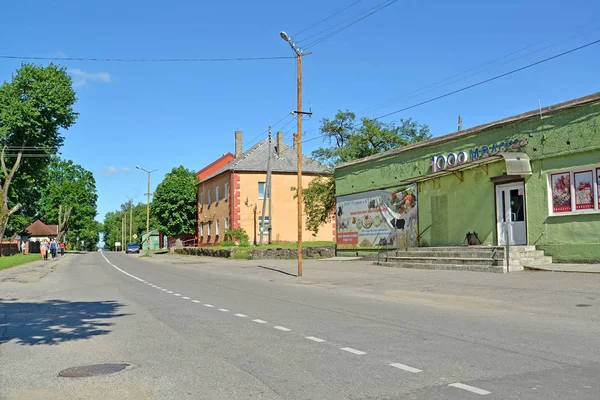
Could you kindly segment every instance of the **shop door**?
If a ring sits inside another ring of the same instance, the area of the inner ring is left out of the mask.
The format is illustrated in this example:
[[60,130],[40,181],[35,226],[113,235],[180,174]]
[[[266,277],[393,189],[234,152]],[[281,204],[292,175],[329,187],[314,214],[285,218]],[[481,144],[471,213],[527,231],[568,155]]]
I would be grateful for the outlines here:
[[525,245],[527,241],[526,236],[525,202],[524,199],[524,183],[515,183],[496,186],[497,225],[498,241],[499,245],[506,245],[507,237],[510,245]]

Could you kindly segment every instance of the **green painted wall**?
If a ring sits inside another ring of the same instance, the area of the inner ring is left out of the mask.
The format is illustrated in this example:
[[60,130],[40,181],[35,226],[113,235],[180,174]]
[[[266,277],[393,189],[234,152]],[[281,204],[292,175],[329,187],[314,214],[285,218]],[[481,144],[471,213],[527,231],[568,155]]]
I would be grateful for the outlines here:
[[[532,161],[533,175],[526,178],[526,201],[529,244],[537,245],[558,261],[600,261],[600,214],[549,217],[547,173],[559,170],[600,164],[600,100],[582,105],[547,113],[541,118],[537,116],[484,130],[471,135],[407,151],[368,162],[336,169],[334,174],[336,181],[336,195],[340,196],[383,188],[397,187],[402,180],[429,174],[431,170],[430,161],[433,156],[461,151],[513,139],[527,139],[527,145],[517,150],[528,154]],[[496,244],[495,192],[490,177],[500,175],[505,171],[504,162],[497,162],[488,165],[488,175],[481,166],[464,171],[464,181],[460,182],[453,174],[434,180],[428,180],[419,184],[419,229],[421,233],[431,224],[431,228],[422,235],[422,245],[461,245],[467,231],[477,231],[483,243]]]

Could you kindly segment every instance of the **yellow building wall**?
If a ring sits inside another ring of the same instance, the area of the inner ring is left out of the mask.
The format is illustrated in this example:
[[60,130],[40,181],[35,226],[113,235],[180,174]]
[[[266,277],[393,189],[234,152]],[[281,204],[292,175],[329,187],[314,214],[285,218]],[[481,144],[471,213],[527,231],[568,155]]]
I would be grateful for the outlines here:
[[[225,184],[230,184],[230,173],[226,172],[198,185],[198,228],[199,244],[211,244],[218,243],[223,241],[226,227],[225,218],[230,218],[230,209],[231,197],[226,201]],[[217,219],[219,222],[219,235],[216,234],[216,229]],[[216,190],[219,186],[219,198],[217,203],[216,199]],[[209,190],[211,195],[211,203],[208,202],[208,194]],[[211,222],[210,236],[208,229],[208,222]],[[203,231],[200,227],[201,223],[204,223]]]
[[[297,230],[297,201],[290,187],[297,187],[297,175],[293,173],[286,174],[278,173],[272,173],[272,241],[296,242],[298,237]],[[258,200],[258,182],[266,182],[266,173],[236,172],[239,177],[239,190],[240,208],[239,212],[240,224],[246,231],[250,237],[250,242],[254,240],[255,229],[254,224],[254,207],[257,206],[256,227],[256,239],[260,240],[259,226],[258,222],[262,212],[263,200]],[[333,221],[323,225],[315,237],[312,232],[306,230],[306,219],[304,219],[303,228],[303,241],[335,241]],[[303,175],[303,187],[307,187],[314,176]],[[268,215],[268,201],[267,206],[265,215]],[[267,240],[266,233],[263,240]]]

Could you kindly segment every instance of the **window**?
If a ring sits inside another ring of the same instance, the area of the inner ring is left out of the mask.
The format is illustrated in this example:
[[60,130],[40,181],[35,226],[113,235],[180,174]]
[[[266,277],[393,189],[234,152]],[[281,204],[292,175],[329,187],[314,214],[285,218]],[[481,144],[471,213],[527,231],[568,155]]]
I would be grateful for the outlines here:
[[204,235],[204,224],[202,221],[200,224],[200,236],[203,237]]
[[218,236],[219,234],[219,221],[218,219],[214,222],[216,223],[215,228],[215,235]]
[[215,193],[215,203],[217,203],[218,205],[219,199],[219,186],[216,186]]
[[229,185],[230,184],[226,183],[224,185],[224,200],[228,201],[229,199]]
[[268,234],[268,230],[270,226],[270,217],[266,216],[264,218],[264,224],[263,221],[263,217],[261,216],[259,216],[259,232],[262,234]]
[[211,199],[211,192],[212,191],[208,190],[207,197],[207,204],[209,207],[212,202]]
[[549,187],[549,192],[550,215],[563,215],[600,212],[600,166],[597,167],[578,170],[557,172],[549,175],[548,183]]
[[258,199],[263,199],[265,198],[265,194],[266,186],[265,182],[258,182]]
[[201,208],[204,204],[204,194],[203,190],[200,194],[200,206]]
[[208,225],[207,236],[211,236],[211,221],[208,221]]
[[224,225],[225,231],[225,232],[229,231],[229,219],[227,216],[224,220],[225,226]]

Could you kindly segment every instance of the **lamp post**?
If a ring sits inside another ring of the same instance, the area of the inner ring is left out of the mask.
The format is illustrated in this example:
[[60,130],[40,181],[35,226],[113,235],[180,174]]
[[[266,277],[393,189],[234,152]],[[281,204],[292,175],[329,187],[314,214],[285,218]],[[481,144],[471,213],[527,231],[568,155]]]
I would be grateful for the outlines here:
[[298,232],[298,271],[297,276],[302,276],[302,211],[303,201],[302,178],[302,118],[303,114],[311,115],[312,113],[302,111],[302,57],[311,53],[304,53],[292,40],[285,32],[281,31],[280,34],[281,38],[289,44],[296,55],[297,63],[297,110],[294,112],[297,116],[297,131],[296,135],[297,157],[297,182]]
[[147,203],[147,220],[146,222],[147,238],[146,237],[147,244],[146,254],[148,257],[149,253],[149,237],[150,239],[149,231],[150,201],[150,179],[151,173],[156,171],[156,169],[154,170],[148,170],[143,168],[139,166],[136,166],[136,169],[139,169],[147,173],[148,182]]

